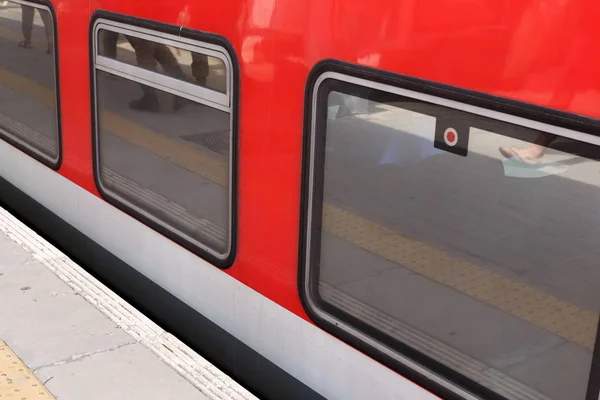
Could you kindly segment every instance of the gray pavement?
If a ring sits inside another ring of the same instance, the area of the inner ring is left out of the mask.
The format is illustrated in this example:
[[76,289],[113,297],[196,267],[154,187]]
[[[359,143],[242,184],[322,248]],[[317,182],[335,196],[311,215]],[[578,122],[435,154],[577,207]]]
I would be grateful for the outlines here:
[[[171,399],[175,400],[254,399],[251,394],[173,337],[159,328],[4,210],[0,208],[0,340],[6,343],[58,400],[119,399]],[[14,380],[12,388],[18,388],[21,383]],[[0,397],[5,394],[0,384]]]
[[206,400],[205,396],[151,351],[118,327],[29,254],[4,235],[0,234],[1,261],[0,270],[0,336],[27,365],[58,399],[144,399],[153,398]]

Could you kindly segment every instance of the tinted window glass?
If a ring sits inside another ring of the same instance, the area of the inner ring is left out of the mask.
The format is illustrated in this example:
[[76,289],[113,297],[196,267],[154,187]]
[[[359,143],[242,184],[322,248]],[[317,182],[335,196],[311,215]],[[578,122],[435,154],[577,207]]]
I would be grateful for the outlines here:
[[58,120],[54,42],[54,24],[51,13],[47,9],[23,5],[8,1],[5,6],[0,8],[0,136],[50,164],[57,164],[59,156]]
[[[118,48],[117,64],[108,64],[96,70],[97,118],[97,162],[98,174],[104,194],[146,223],[183,244],[209,252],[214,256],[224,259],[229,254],[231,242],[231,217],[230,166],[232,140],[231,111],[224,105],[218,109],[163,90],[172,84],[156,71],[146,85],[130,79],[147,67],[136,64],[136,50]],[[178,52],[159,43],[144,41],[142,47],[137,47],[137,60],[140,61],[140,52],[152,62],[168,61],[169,68],[179,70],[182,74],[183,91],[202,101],[202,93],[189,81],[193,79],[183,67],[191,52]],[[100,29],[99,40],[113,32]],[[127,43],[137,41],[133,31]],[[146,52],[146,46],[153,46],[153,52]],[[122,54],[130,58],[126,61],[119,58]],[[193,53],[200,56],[204,53]]]
[[415,359],[436,371],[453,370],[509,399],[584,400],[598,323],[600,275],[597,268],[600,237],[600,150],[594,145],[512,124],[510,115],[503,122],[440,105],[329,80],[320,87],[317,108],[317,149],[314,155],[314,183],[309,275],[316,302],[329,313],[399,351],[405,344],[422,354]]

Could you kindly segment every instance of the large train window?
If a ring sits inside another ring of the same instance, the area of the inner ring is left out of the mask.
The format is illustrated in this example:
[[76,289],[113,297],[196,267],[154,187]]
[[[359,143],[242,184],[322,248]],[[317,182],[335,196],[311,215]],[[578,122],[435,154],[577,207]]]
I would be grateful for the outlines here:
[[60,129],[55,19],[50,3],[39,4],[35,2],[15,0],[4,2],[0,7],[0,138],[6,141],[52,168],[58,168],[60,161]]
[[400,372],[450,398],[531,400],[598,399],[593,358],[600,306],[600,144],[597,121],[419,81],[346,66],[326,65],[313,77],[307,101],[307,109],[301,275],[304,305],[317,323]]
[[222,267],[228,266],[233,258],[235,148],[234,69],[232,58],[223,39],[178,28],[144,23],[133,25],[123,23],[118,17],[109,19],[100,15],[93,25],[93,59],[95,106],[95,168],[98,185],[104,197],[120,208],[187,248]]

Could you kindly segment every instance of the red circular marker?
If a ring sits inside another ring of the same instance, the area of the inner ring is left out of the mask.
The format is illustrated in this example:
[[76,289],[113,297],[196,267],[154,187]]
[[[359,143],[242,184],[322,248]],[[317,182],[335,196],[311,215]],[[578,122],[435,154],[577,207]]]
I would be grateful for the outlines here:
[[444,133],[444,140],[447,145],[452,146],[456,145],[458,141],[458,134],[455,129],[451,128],[447,128]]

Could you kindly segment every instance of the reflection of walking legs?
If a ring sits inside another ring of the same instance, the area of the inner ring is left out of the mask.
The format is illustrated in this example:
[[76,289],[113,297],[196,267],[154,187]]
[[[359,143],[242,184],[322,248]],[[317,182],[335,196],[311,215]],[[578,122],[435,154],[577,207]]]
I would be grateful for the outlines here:
[[[139,67],[152,71],[156,71],[158,62],[167,75],[177,79],[187,81],[187,77],[175,57],[167,46],[136,37],[125,35],[126,40],[131,44],[136,56],[136,62]],[[140,84],[143,94],[141,98],[133,100],[129,103],[129,107],[134,110],[156,112],[160,111],[160,107],[156,89],[146,85]],[[120,34],[108,31],[101,31],[101,40],[102,46],[101,51],[101,55],[114,59],[117,57],[117,41]],[[180,109],[183,105],[182,99],[175,95],[173,108],[176,110]]]
[[556,138],[556,136],[546,133],[540,133],[536,138],[532,146],[525,148],[509,147],[503,146],[499,150],[504,157],[514,159],[527,164],[534,165],[540,162],[547,148]]
[[[187,80],[184,72],[169,48],[162,44],[147,41],[143,39],[132,37],[127,37],[130,43],[135,50],[137,63],[141,67],[152,71],[156,71],[156,62],[158,61],[165,73],[177,79]],[[159,104],[155,89],[142,84],[143,97],[130,102],[130,108],[137,110],[155,112],[159,111]],[[184,105],[179,97],[175,95],[173,109],[178,110]]]
[[[137,64],[141,67],[152,71],[156,71],[156,62],[154,58],[154,48],[153,43],[136,37],[126,36],[127,39],[135,51]],[[156,112],[160,110],[158,99],[155,89],[151,87],[142,84],[141,87],[143,94],[141,98],[133,100],[129,103],[129,107],[134,110]]]
[[[115,60],[117,59],[117,46],[119,37],[119,33],[114,32],[106,30],[101,30],[99,33],[99,44],[100,42],[99,54],[108,58]],[[115,79],[115,75],[111,73],[107,73],[107,77],[110,79]]]
[[112,59],[117,59],[117,44],[119,33],[114,32],[105,30],[102,30],[100,33],[102,47],[101,48],[101,55]]
[[33,24],[34,12],[34,8],[30,6],[21,5],[22,11],[22,31],[24,40],[19,43],[19,47],[31,48],[31,39]]
[[177,79],[183,80],[187,80],[186,76],[182,69],[177,60],[168,47],[162,44],[154,44],[154,57],[157,62],[161,65],[166,74],[171,76]]
[[208,58],[206,55],[192,52],[192,62],[191,66],[192,72],[197,84],[204,86],[206,86],[209,73],[209,69]]
[[[154,57],[162,67],[166,74],[180,80],[186,81],[187,77],[183,71],[177,60],[168,47],[162,44],[156,43]],[[181,97],[175,95],[173,105],[173,109],[178,110],[184,107],[185,103]]]
[[[21,5],[22,11],[22,31],[24,39],[18,45],[25,48],[31,48],[32,33],[35,8],[31,7],[32,6]],[[53,28],[51,16],[46,10],[38,10],[44,26],[47,40],[47,54],[51,54],[53,47]]]
[[41,18],[44,25],[46,35],[47,43],[47,54],[52,53],[53,49],[53,27],[52,20],[50,14],[46,11],[38,10]]
[[152,71],[156,71],[156,62],[154,57],[155,49],[154,43],[146,40],[131,36],[126,36],[126,38],[134,49],[138,66]]

